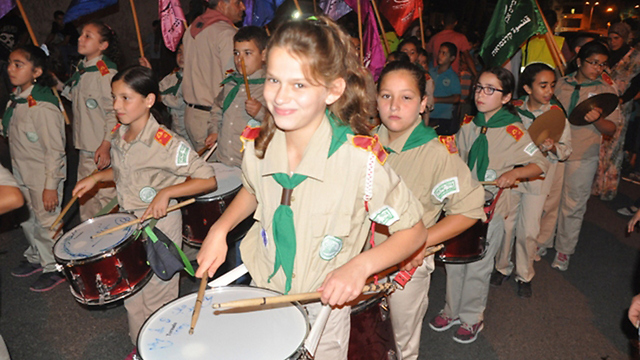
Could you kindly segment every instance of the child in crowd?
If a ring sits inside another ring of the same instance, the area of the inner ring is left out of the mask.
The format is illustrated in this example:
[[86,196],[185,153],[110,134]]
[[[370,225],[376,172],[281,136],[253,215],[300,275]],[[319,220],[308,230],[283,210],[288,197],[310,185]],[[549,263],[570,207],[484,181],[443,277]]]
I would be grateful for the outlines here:
[[415,63],[418,61],[419,51],[421,48],[421,44],[420,40],[415,37],[410,37],[403,40],[398,47],[398,50],[407,54],[410,58],[410,62]]
[[189,139],[184,122],[184,117],[186,106],[182,93],[182,84],[184,65],[184,45],[181,43],[178,48],[176,54],[176,61],[178,68],[168,75],[163,78],[160,82],[159,87],[162,103],[169,109],[171,116],[171,130],[184,139],[188,140],[190,145],[193,146]]
[[426,50],[422,48],[418,48],[418,53],[417,64],[421,66],[422,67],[424,71],[428,72],[429,71],[428,58],[428,54]]
[[[380,141],[390,152],[388,162],[420,201],[425,211],[421,221],[429,230],[429,244],[439,243],[460,234],[480,219],[484,220],[484,190],[471,176],[469,169],[458,155],[454,136],[439,136],[422,122],[420,114],[426,110],[425,79],[424,73],[418,65],[405,62],[392,62],[384,68],[378,82],[378,108],[382,124],[374,132],[380,137]],[[418,358],[422,320],[427,310],[430,275],[434,269],[434,256],[428,256],[417,270],[402,291],[396,291],[389,298],[392,322],[398,350],[404,360],[414,360]],[[384,239],[384,235],[376,233],[376,241]],[[444,210],[448,216],[441,220],[437,221]]]
[[459,79],[457,74],[451,69],[451,65],[457,57],[457,47],[452,43],[448,42],[444,42],[440,47],[437,57],[437,68],[433,68],[429,70],[429,74],[434,82],[434,107],[430,115],[429,125],[437,126],[436,130],[439,135],[454,135],[460,126],[454,117],[454,110],[456,106],[460,101],[461,88]]
[[507,70],[500,67],[495,67],[483,72],[475,86],[475,103],[479,113],[475,117],[467,116],[456,138],[462,159],[467,162],[474,179],[481,181],[495,181],[495,185],[487,187],[494,195],[495,208],[489,223],[486,237],[487,249],[483,259],[466,264],[445,264],[447,274],[446,299],[444,308],[439,315],[432,319],[429,325],[434,331],[444,331],[457,324],[461,324],[453,336],[454,340],[465,345],[476,340],[479,332],[484,328],[483,316],[488,297],[490,276],[494,265],[494,257],[502,242],[504,235],[504,219],[516,204],[510,201],[510,189],[517,181],[540,176],[548,167],[548,162],[531,140],[515,111],[510,104],[515,88],[514,76]]
[[[117,74],[113,79],[112,88],[114,109],[117,113],[119,122],[110,132],[111,140],[112,167],[89,176],[79,181],[73,191],[74,195],[82,196],[101,182],[115,181],[121,211],[132,212],[140,218],[153,217],[159,220],[155,226],[180,247],[182,240],[182,226],[181,215],[179,211],[167,213],[167,207],[178,202],[174,199],[212,191],[217,187],[213,167],[207,165],[192,149],[184,139],[159,124],[150,110],[159,96],[158,82],[151,69],[141,66],[135,66]],[[140,291],[124,300],[124,305],[128,315],[130,339],[135,346],[138,333],[144,322],[151,314],[163,305],[178,297],[179,273],[168,281],[163,281],[155,275]]]
[[[226,235],[238,223],[255,211],[256,222],[241,243],[242,258],[256,285],[285,293],[322,292],[321,301],[334,307],[320,339],[315,359],[346,359],[350,332],[350,306],[342,306],[357,297],[369,276],[404,260],[408,269],[422,263],[426,231],[421,221],[422,207],[399,177],[384,164],[388,156],[375,137],[368,137],[369,101],[366,90],[369,82],[346,34],[329,18],[320,15],[317,20],[288,22],[280,26],[272,36],[267,49],[267,71],[264,98],[272,116],[268,116],[259,131],[248,128],[243,135],[246,140],[243,164],[243,187],[220,218],[211,228],[198,255],[199,268],[195,276],[213,275],[227,255]],[[362,253],[371,227],[370,217],[388,226],[392,235],[384,242]],[[312,324],[321,307],[320,302],[306,305]]]
[[29,218],[21,224],[30,246],[24,253],[26,260],[11,272],[14,276],[23,277],[42,272],[36,281],[31,285],[30,290],[40,292],[47,291],[64,281],[64,277],[56,269],[56,263],[53,253],[55,231],[49,229],[59,214],[64,181],[66,176],[65,132],[63,119],[58,100],[50,88],[56,84],[55,79],[50,75],[46,55],[43,50],[32,45],[26,45],[11,52],[7,71],[11,82],[16,88],[6,109],[2,121],[3,136],[8,137],[14,175],[25,198],[29,211]]
[[392,52],[387,58],[386,62],[387,64],[391,62],[398,61],[403,61],[410,62],[410,59],[408,55],[404,52],[398,50],[393,52]]
[[[239,137],[248,123],[253,127],[259,127],[263,120],[267,111],[264,105],[263,91],[265,78],[265,72],[263,68],[265,57],[265,49],[268,41],[268,37],[264,29],[256,26],[247,26],[239,29],[234,36],[234,60],[236,72],[229,74],[222,82],[224,87],[215,100],[210,123],[208,128],[209,134],[205,142],[207,147],[211,147],[217,141],[218,147],[214,155],[214,159],[226,165],[240,167],[242,163],[242,154],[243,144]],[[244,60],[251,98],[246,93],[241,60]]]

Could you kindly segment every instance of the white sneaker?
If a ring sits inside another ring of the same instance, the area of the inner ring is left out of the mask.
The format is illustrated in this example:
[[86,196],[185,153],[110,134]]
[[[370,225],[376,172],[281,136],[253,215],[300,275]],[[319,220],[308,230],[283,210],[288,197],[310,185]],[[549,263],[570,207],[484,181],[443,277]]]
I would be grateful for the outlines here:
[[633,216],[638,210],[638,208],[634,206],[627,206],[629,207],[624,207],[617,210],[617,213],[622,215],[625,216]]
[[551,266],[561,271],[566,271],[568,268],[570,257],[571,256],[563,253],[557,252],[554,260]]

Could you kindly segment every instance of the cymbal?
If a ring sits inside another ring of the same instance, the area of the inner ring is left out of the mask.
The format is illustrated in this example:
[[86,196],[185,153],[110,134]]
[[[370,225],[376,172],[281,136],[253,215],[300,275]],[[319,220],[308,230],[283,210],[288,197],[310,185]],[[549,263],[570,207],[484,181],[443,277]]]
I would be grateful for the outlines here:
[[565,124],[565,114],[559,107],[555,106],[537,117],[527,131],[528,131],[532,139],[537,146],[544,142],[547,138],[551,138],[554,142],[558,142],[564,130]]
[[596,107],[602,109],[602,117],[605,118],[613,112],[619,103],[619,99],[617,95],[610,93],[603,93],[591,97],[577,105],[570,115],[568,121],[572,124],[578,126],[582,126],[591,124],[584,119],[584,118],[587,113]]

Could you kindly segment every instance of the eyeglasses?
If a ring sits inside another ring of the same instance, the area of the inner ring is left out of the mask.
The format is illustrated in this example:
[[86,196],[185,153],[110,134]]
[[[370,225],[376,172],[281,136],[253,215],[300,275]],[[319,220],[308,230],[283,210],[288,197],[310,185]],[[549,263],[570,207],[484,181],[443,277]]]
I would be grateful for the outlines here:
[[478,84],[477,84],[473,86],[475,93],[480,93],[480,91],[482,91],[487,95],[493,95],[495,91],[498,91],[504,93],[504,90],[500,89],[497,89],[491,86],[489,86],[483,87],[482,85]]
[[593,62],[585,59],[584,62],[589,64],[594,67],[596,67],[600,69],[603,69],[607,67],[607,63],[606,62],[600,63],[598,63],[594,61]]

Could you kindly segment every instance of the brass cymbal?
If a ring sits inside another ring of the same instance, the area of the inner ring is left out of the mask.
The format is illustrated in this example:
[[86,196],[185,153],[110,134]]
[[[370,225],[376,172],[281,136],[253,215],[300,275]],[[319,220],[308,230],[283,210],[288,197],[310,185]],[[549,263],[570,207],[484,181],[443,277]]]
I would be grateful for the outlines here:
[[578,126],[582,126],[591,124],[584,119],[586,114],[595,108],[600,108],[602,111],[602,117],[605,118],[613,112],[619,103],[619,99],[617,95],[610,93],[603,93],[591,97],[577,105],[570,115],[568,121],[572,124]]
[[538,146],[548,138],[550,138],[555,142],[559,141],[564,130],[565,124],[565,113],[559,107],[555,106],[537,117],[527,131],[529,132],[530,136],[536,145]]

